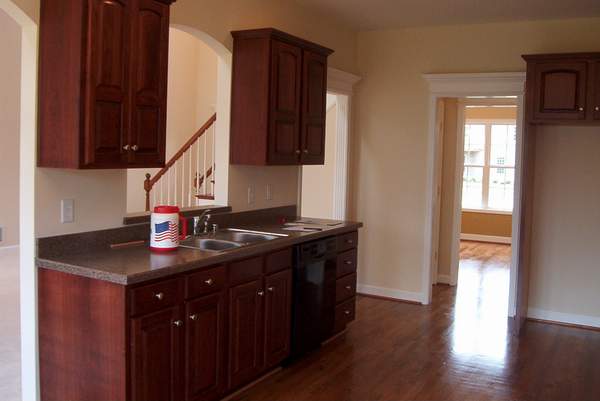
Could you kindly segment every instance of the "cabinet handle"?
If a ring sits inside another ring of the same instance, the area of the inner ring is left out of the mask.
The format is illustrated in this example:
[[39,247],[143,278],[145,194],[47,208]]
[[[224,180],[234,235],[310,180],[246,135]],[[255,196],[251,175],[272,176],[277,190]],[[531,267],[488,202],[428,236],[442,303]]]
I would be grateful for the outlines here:
[[584,107],[579,107],[579,111],[584,111]]
[[157,293],[153,296],[159,300],[162,300],[164,298],[164,294],[162,292],[158,292],[160,293]]
[[301,152],[298,148],[295,152],[296,154],[300,154]]
[[257,294],[262,297],[263,295],[264,297],[264,291],[263,290],[259,290]]
[[213,284],[213,280],[214,279],[210,278],[206,280],[205,279],[205,283],[210,286]]
[[347,259],[344,263],[347,265],[351,265],[352,263],[352,261],[348,260]]
[[123,150],[128,151],[130,149],[130,145],[128,144],[127,144],[123,146]]
[[353,288],[349,285],[348,285],[344,288],[347,290],[351,290]]
[[346,315],[350,315],[350,311],[349,310],[345,310],[344,312]]
[[181,320],[177,320],[173,322],[174,325],[178,327],[180,327],[184,324],[183,323]]
[[270,286],[272,287],[268,287],[267,290],[270,292],[274,292],[274,287]]
[[194,320],[193,321],[197,320],[197,316],[196,314],[192,314],[189,316],[190,320]]

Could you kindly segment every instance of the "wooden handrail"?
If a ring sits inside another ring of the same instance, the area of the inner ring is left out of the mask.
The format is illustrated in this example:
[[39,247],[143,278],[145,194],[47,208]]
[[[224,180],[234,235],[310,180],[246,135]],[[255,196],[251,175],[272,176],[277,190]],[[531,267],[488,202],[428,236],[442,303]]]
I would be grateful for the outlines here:
[[215,112],[203,125],[170,159],[161,170],[158,171],[153,178],[148,172],[145,176],[146,178],[144,182],[144,189],[146,193],[146,211],[150,211],[150,192],[154,186],[160,179],[181,157],[215,122],[217,117]]

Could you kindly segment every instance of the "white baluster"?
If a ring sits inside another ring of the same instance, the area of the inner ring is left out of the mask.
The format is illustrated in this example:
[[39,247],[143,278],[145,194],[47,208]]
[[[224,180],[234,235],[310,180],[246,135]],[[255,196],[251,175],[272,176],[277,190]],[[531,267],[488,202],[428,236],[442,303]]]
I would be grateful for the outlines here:
[[204,195],[207,195],[207,181],[206,172],[207,152],[207,133],[205,133],[204,138],[204,151],[203,168],[202,173],[203,175]]
[[192,171],[193,151],[193,143],[189,150],[188,171],[188,178],[187,185],[186,185],[188,189],[188,207],[192,207],[192,191],[190,185],[192,181]]
[[216,123],[214,123],[212,127],[212,177],[211,181],[212,193],[213,197],[215,193],[216,163],[215,159],[216,147],[215,149],[216,143],[215,145],[216,139]]
[[[200,187],[199,183],[200,159],[200,140],[196,140],[196,151],[197,155],[196,162],[196,196],[198,196],[200,192],[199,193]],[[196,198],[196,205],[198,205],[198,198]]]

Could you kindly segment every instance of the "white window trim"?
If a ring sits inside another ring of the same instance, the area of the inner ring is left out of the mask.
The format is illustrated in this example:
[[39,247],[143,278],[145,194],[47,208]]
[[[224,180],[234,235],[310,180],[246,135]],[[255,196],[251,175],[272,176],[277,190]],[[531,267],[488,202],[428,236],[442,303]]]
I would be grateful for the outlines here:
[[490,170],[494,168],[501,168],[512,169],[516,172],[516,165],[503,165],[491,164],[491,129],[492,125],[516,125],[516,119],[465,119],[465,125],[485,125],[485,135],[484,164],[464,164],[463,169],[468,167],[483,168],[482,181],[482,202],[483,206],[480,208],[473,207],[465,208],[461,206],[463,211],[494,214],[503,214],[512,215],[514,208],[513,204],[513,210],[497,209],[491,208],[488,206],[489,202],[489,190]]

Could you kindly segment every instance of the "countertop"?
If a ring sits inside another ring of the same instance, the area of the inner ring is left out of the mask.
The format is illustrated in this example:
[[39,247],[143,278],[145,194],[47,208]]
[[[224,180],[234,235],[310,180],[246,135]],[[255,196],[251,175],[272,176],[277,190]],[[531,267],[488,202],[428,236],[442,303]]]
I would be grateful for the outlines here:
[[114,249],[97,249],[89,251],[37,259],[38,267],[101,280],[123,285],[131,285],[179,273],[241,259],[287,247],[300,243],[356,230],[361,227],[363,223],[344,221],[324,220],[318,222],[340,223],[334,226],[323,226],[323,230],[318,232],[300,232],[284,231],[282,225],[267,225],[235,226],[239,228],[284,234],[288,236],[245,246],[221,252],[211,252],[185,248],[166,253],[158,253],[150,251],[147,244]]

